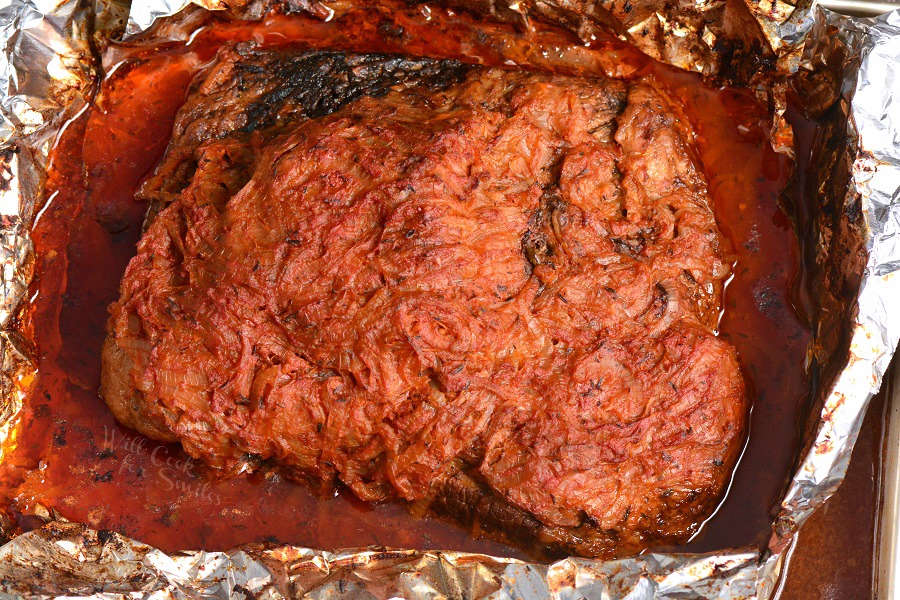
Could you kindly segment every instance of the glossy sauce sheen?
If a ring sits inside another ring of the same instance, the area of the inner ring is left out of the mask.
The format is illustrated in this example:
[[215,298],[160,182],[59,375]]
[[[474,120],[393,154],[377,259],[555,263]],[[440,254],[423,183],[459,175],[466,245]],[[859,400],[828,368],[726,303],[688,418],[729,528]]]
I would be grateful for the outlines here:
[[698,77],[659,66],[610,38],[588,49],[558,30],[527,35],[434,9],[429,16],[407,7],[373,17],[372,13],[350,13],[328,23],[300,16],[274,17],[261,24],[214,21],[185,45],[172,42],[156,53],[136,45],[110,48],[105,59],[108,66],[125,60],[104,83],[97,102],[66,128],[55,149],[45,206],[33,231],[38,254],[35,301],[25,321],[39,348],[40,378],[26,405],[14,447],[0,469],[0,502],[22,530],[36,526],[43,507],[95,527],[119,531],[168,551],[193,548],[224,549],[250,541],[275,541],[322,548],[354,547],[374,544],[398,547],[442,548],[527,557],[530,550],[509,548],[436,518],[416,519],[398,502],[367,506],[344,492],[328,498],[271,474],[223,480],[215,478],[174,446],[158,444],[118,425],[97,393],[108,304],[117,297],[120,278],[136,247],[146,207],[134,199],[134,190],[162,156],[174,118],[193,76],[210,61],[221,43],[250,39],[265,45],[300,42],[311,47],[449,57],[491,65],[515,63],[582,74],[609,72],[622,76],[651,73],[683,102],[695,129],[720,228],[733,245],[734,277],[726,291],[720,334],[737,348],[753,402],[748,446],[720,510],[683,550],[700,551],[764,541],[773,503],[777,500],[796,452],[807,387],[802,365],[810,333],[792,307],[792,286],[799,275],[798,245],[788,217],[779,209],[777,197],[790,176],[791,162],[771,150],[766,139],[767,115],[747,91],[707,88]]

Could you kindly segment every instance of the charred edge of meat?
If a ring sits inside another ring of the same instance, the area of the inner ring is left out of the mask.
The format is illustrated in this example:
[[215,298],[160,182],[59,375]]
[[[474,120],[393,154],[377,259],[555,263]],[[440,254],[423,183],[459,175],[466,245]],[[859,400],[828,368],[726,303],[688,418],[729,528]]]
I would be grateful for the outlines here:
[[582,512],[582,522],[576,527],[548,526],[526,511],[509,502],[483,481],[475,468],[462,461],[458,462],[440,483],[428,508],[433,515],[448,517],[470,527],[474,534],[483,535],[501,542],[527,548],[536,559],[548,561],[557,560],[573,554],[609,558],[627,555],[646,547],[648,538],[663,543],[678,543],[696,532],[699,526],[698,517],[708,514],[717,501],[717,494],[709,490],[667,490],[658,499],[666,509],[665,513],[640,514],[636,528],[604,529]]
[[[468,68],[461,63],[450,60],[422,59],[377,54],[355,55],[326,51],[316,51],[293,56],[288,55],[279,60],[265,76],[281,81],[275,88],[247,107],[246,122],[241,131],[250,132],[274,125],[280,110],[286,102],[297,103],[306,118],[317,118],[331,114],[343,106],[363,96],[380,96],[396,85],[421,84],[432,89],[441,89],[461,81]],[[259,69],[258,65],[249,62],[236,65],[240,69]]]
[[[298,52],[290,50],[273,52],[245,43],[234,47],[231,59],[238,84],[231,91],[214,82],[211,91],[204,92],[200,102],[187,109],[193,115],[179,114],[178,121],[214,120],[217,126],[197,137],[184,130],[175,132],[169,146],[181,147],[178,153],[166,156],[137,194],[149,203],[143,226],[145,230],[172,196],[181,193],[193,178],[197,168],[196,150],[207,140],[233,138],[241,142],[254,132],[268,139],[275,137],[287,125],[303,119],[323,117],[364,96],[380,96],[392,89],[419,85],[431,90],[440,90],[462,81],[470,67],[457,61],[375,54],[349,54],[331,51]],[[240,159],[250,164],[235,164],[233,169],[242,173],[243,180],[233,182],[239,190],[249,177],[254,157],[252,153]],[[243,114],[223,118],[224,112],[236,110]],[[195,81],[195,95],[200,89]]]
[[529,548],[542,560],[556,560],[574,553],[585,555],[608,555],[611,549],[629,550],[630,544],[624,544],[618,532],[597,528],[595,523],[588,519],[579,527],[569,528],[547,526],[528,512],[507,501],[485,484],[479,481],[479,476],[470,469],[465,471],[457,470],[444,479],[429,508],[433,515],[449,517],[472,528],[473,532],[486,534],[491,538]]

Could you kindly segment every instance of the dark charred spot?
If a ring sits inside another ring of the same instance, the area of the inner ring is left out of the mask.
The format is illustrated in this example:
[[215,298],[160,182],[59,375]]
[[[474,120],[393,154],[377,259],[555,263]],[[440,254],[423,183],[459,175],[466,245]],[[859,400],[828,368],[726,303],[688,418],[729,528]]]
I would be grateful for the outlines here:
[[616,251],[620,254],[631,256],[637,256],[642,252],[644,247],[643,242],[640,238],[611,238]]
[[669,294],[665,287],[658,282],[654,288],[653,300],[651,305],[654,316],[658,319],[662,317],[665,313],[668,305]]
[[101,544],[105,544],[109,542],[114,539],[114,533],[108,530],[102,529],[97,531],[97,539]]
[[522,249],[525,256],[528,261],[532,266],[545,265],[552,265],[553,248],[546,234],[542,232],[534,231],[529,229],[522,235]]
[[[568,205],[561,197],[555,187],[550,186],[545,191],[541,198],[539,206],[532,214],[529,220],[528,230],[522,235],[522,246],[525,257],[532,266],[547,265],[555,268],[555,264],[552,260],[558,244],[562,242],[564,230],[570,221],[567,213]],[[558,179],[558,167],[552,166],[548,168],[554,180]]]

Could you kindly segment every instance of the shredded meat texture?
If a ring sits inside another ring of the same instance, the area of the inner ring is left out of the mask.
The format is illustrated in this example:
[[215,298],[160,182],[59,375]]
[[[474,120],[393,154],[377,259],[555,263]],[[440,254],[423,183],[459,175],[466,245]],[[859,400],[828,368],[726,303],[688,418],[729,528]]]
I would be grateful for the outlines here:
[[189,454],[232,474],[263,466],[329,489],[341,484],[367,502],[398,498],[516,541],[541,544],[547,552],[606,557],[689,536],[714,507],[730,478],[742,440],[748,402],[734,348],[715,336],[724,280],[731,274],[689,125],[676,102],[650,80],[616,81],[463,66],[451,61],[262,50],[242,46],[226,49],[194,89],[178,117],[167,155],[139,193],[153,205],[144,235],[122,281],[120,299],[111,306],[101,393],[120,421],[156,439],[180,442]]

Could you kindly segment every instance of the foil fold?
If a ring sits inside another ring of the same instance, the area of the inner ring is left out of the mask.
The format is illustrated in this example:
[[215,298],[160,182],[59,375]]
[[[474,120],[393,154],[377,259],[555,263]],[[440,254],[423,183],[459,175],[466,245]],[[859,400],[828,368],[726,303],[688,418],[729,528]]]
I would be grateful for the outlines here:
[[[502,21],[515,22],[527,29],[534,18],[563,23],[587,43],[598,26],[609,28],[650,56],[678,67],[710,75],[725,74],[728,79],[750,79],[761,63],[773,61],[778,57],[795,56],[801,46],[808,28],[809,2],[802,0],[799,6],[783,0],[744,0],[750,19],[737,19],[725,0],[694,0],[667,7],[653,0],[439,0],[435,3],[472,10]],[[158,19],[173,15],[192,5],[211,10],[222,10],[234,15],[257,14],[255,0],[158,0],[150,2],[135,2],[129,15],[126,34],[133,35],[148,30]],[[348,4],[346,0],[281,0],[282,10],[288,12],[300,10],[328,19],[340,13]]]
[[[900,117],[890,107],[900,103],[900,12],[872,19],[853,19],[779,0],[746,0],[764,46],[749,46],[741,56],[769,57],[784,86],[822,83],[814,77],[839,62],[836,78],[821,85],[836,88],[828,101],[844,107],[849,145],[834,149],[834,165],[844,160],[851,166],[838,194],[819,198],[838,222],[817,224],[813,231],[832,242],[822,260],[818,285],[825,295],[843,303],[827,327],[848,326],[847,343],[830,339],[820,326],[822,342],[809,359],[825,372],[807,442],[782,501],[767,548],[724,549],[707,555],[650,553],[609,562],[571,558],[547,565],[452,551],[422,551],[373,548],[339,551],[253,544],[225,552],[192,551],[169,554],[113,532],[100,531],[56,518],[41,528],[19,535],[0,548],[0,593],[22,597],[159,598],[561,598],[768,598],[775,592],[798,527],[841,483],[869,400],[877,392],[900,336],[900,322],[890,310],[900,291]],[[110,35],[122,32],[123,5],[114,1],[89,5],[69,0],[57,4],[12,0],[0,9],[0,32],[5,50],[0,53],[0,384],[0,456],[15,445],[15,420],[35,376],[33,352],[17,330],[32,274],[34,250],[28,234],[40,197],[41,177],[54,136],[65,119],[89,99],[95,80],[97,50]],[[754,83],[754,73],[740,73],[720,59],[723,45],[740,42],[725,20],[725,2],[696,0],[670,12],[652,9],[653,2],[638,3],[633,15],[617,2],[476,0],[483,10],[502,20],[559,19],[580,33],[613,16],[622,36],[658,58],[693,70]],[[149,0],[133,4],[124,31],[134,35],[193,3],[211,9],[256,14],[254,1],[186,0]],[[288,6],[327,18],[347,3],[294,0]],[[856,274],[846,255],[858,245],[865,255]],[[852,299],[840,297],[847,281],[855,284]],[[783,93],[774,95],[775,111],[783,110]]]
[[[850,107],[849,133],[852,144],[858,148],[852,161],[851,182],[843,204],[859,204],[864,222],[867,258],[860,286],[849,345],[849,356],[824,399],[813,442],[798,466],[782,502],[775,522],[771,548],[775,551],[784,548],[808,516],[835,491],[843,480],[868,402],[877,393],[900,338],[900,325],[892,308],[900,294],[900,154],[900,119],[889,108],[900,94],[900,12],[895,11],[873,21],[852,19],[820,11],[818,25],[822,32],[837,25],[846,44],[858,46],[858,66],[844,85],[844,97]],[[818,49],[812,43],[806,56],[816,55]]]
[[[55,597],[66,595],[101,598],[136,596],[188,598],[384,598],[488,598],[494,600],[520,600],[596,598],[646,598],[675,599],[699,597],[734,599],[754,597],[758,566],[755,553],[686,557],[675,555],[647,554],[631,559],[603,562],[572,558],[547,565],[525,563],[517,560],[465,553],[378,549],[331,552],[301,548],[252,545],[228,552],[190,552],[168,555],[115,533],[93,530],[76,523],[56,522],[20,536],[0,549],[4,593],[32,597]],[[731,581],[726,590],[714,582],[722,577]],[[687,559],[691,568],[683,568]]]

